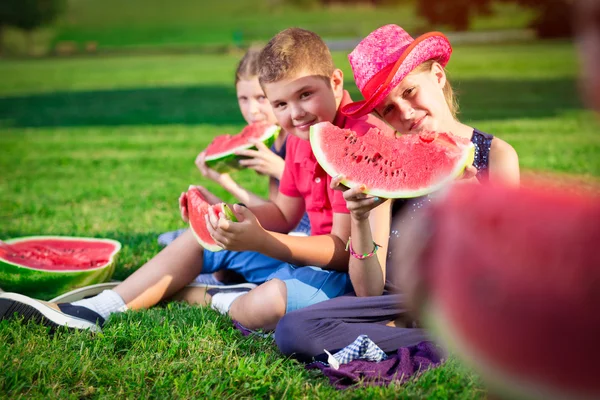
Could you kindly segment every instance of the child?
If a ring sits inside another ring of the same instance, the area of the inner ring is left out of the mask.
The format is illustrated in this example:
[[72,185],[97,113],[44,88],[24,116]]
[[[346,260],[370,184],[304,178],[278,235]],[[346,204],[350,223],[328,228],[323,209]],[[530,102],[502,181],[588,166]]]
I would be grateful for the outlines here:
[[[331,179],[318,165],[307,140],[311,124],[328,121],[340,127],[363,131],[374,126],[392,135],[393,131],[375,117],[349,118],[337,111],[352,101],[344,90],[342,72],[334,67],[331,55],[323,41],[310,31],[295,28],[285,30],[274,37],[261,52],[259,78],[282,129],[291,134],[286,143],[287,156],[278,194],[273,202],[250,208],[237,205],[233,207],[240,221],[235,223],[211,212],[207,226],[216,242],[228,251],[214,253],[202,250],[191,232],[187,231],[113,290],[105,291],[95,297],[70,304],[47,304],[13,293],[0,294],[0,318],[10,317],[15,310],[28,319],[42,317],[46,325],[66,325],[74,328],[97,329],[111,313],[152,306],[165,299],[176,299],[181,290],[200,273],[228,269],[239,273],[249,282],[262,284],[249,292],[218,289],[200,290],[195,297],[197,303],[204,304],[208,302],[249,328],[273,329],[281,317],[287,312],[345,294],[352,289],[347,272],[349,255],[344,249],[351,228],[343,194],[330,188]],[[309,213],[312,237],[297,237],[276,232],[287,232],[298,224],[305,210]]]
[[[250,48],[239,62],[235,75],[235,84],[238,102],[244,120],[249,124],[260,122],[273,124],[277,122],[272,109],[258,81],[258,73],[259,67],[258,60],[261,48]],[[284,170],[285,146],[288,133],[282,130],[271,148],[267,148],[261,141],[256,143],[257,150],[247,150],[239,154],[251,158],[240,161],[240,164],[252,169],[261,174],[269,176],[269,200],[273,201],[277,193],[278,183]],[[229,174],[221,174],[207,167],[204,161],[205,153],[201,152],[195,160],[195,164],[203,176],[219,184],[239,201],[251,207],[265,203],[265,200],[240,186]],[[176,231],[161,234],[158,239],[160,244],[168,245],[186,230],[181,229]],[[295,233],[310,234],[310,223],[305,213],[300,223],[294,230]],[[211,196],[203,188],[199,187],[205,196]],[[213,196],[214,202],[221,202],[221,200]],[[219,283],[211,278],[210,283]]]
[[[390,267],[392,255],[383,244],[400,234],[411,235],[402,228],[390,232],[390,217],[402,210],[405,218],[411,219],[413,213],[430,202],[430,196],[411,201],[388,201],[363,194],[364,188],[357,187],[343,192],[351,217],[351,231],[349,272],[356,296],[345,296],[315,305],[286,315],[277,326],[276,340],[281,352],[306,360],[323,355],[324,349],[336,351],[350,344],[360,335],[365,334],[384,351],[388,352],[426,340],[423,330],[413,328],[416,323],[406,316],[404,297],[398,293],[398,281]],[[519,180],[519,168],[516,152],[509,144],[462,123],[456,119],[456,103],[444,69],[452,50],[446,36],[436,32],[428,33],[414,40],[398,25],[386,25],[372,32],[348,55],[356,82],[366,100],[344,106],[342,111],[351,118],[375,111],[402,134],[413,134],[421,130],[446,131],[470,139],[476,147],[474,165],[476,170],[470,167],[462,180],[469,182],[474,175],[477,180],[502,181],[517,184]],[[332,186],[337,186],[343,177],[334,177]],[[403,261],[394,259],[396,265]]]
[[[235,74],[235,84],[239,107],[243,117],[248,124],[259,122],[266,122],[272,124],[277,122],[270,104],[266,98],[258,80],[259,58],[261,48],[250,48],[240,61]],[[285,147],[288,133],[282,130],[270,150],[260,141],[255,143],[257,150],[249,150],[243,151],[239,154],[252,158],[241,160],[241,164],[258,172],[269,176],[269,201],[274,201],[278,190],[278,185],[284,169]],[[223,187],[239,201],[248,206],[253,207],[267,202],[262,198],[240,186],[229,174],[221,174],[207,167],[204,159],[206,154],[202,151],[195,160],[196,165],[203,176],[214,181]],[[217,285],[225,283],[237,283],[245,281],[240,275],[231,271],[222,270],[211,274],[207,273],[200,274],[194,281],[195,283]],[[310,222],[305,212],[300,222],[290,233],[296,235],[310,235]],[[181,229],[173,232],[167,232],[159,236],[159,244],[168,245],[186,230]],[[203,187],[198,186],[206,199],[213,203],[223,202]],[[184,296],[181,300],[186,300]]]

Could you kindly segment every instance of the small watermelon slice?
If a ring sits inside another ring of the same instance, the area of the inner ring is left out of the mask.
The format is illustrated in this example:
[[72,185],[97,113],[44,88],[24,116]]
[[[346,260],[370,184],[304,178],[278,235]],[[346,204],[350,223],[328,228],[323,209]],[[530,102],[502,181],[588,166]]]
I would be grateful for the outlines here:
[[222,212],[228,219],[234,222],[239,222],[230,207],[225,203],[209,204],[198,189],[192,186],[187,190],[187,205],[190,227],[199,244],[206,249],[212,252],[217,252],[223,250],[214,240],[211,236],[206,226],[205,216],[208,214],[208,211],[211,207],[217,215]]
[[221,173],[242,169],[239,163],[240,159],[245,158],[236,155],[235,152],[250,149],[257,149],[254,145],[250,143],[250,140],[259,140],[269,147],[273,144],[280,131],[280,127],[266,123],[255,123],[245,127],[242,132],[236,135],[222,135],[215,137],[205,150],[205,162],[207,166]]
[[9,245],[0,247],[0,286],[3,290],[15,292],[41,299],[49,299],[73,289],[106,281],[111,278],[115,267],[114,258],[121,248],[121,244],[115,240],[78,237],[54,236],[33,236],[9,239],[5,242]]
[[363,184],[367,187],[367,193],[384,198],[409,198],[422,196],[434,192],[460,175],[466,166],[472,164],[474,157],[474,146],[469,140],[446,133],[434,133],[430,132],[392,137],[373,127],[362,136],[351,130],[338,128],[327,121],[312,126],[310,130],[310,141],[313,152],[319,164],[331,176],[342,174],[347,178],[341,183],[351,188]]

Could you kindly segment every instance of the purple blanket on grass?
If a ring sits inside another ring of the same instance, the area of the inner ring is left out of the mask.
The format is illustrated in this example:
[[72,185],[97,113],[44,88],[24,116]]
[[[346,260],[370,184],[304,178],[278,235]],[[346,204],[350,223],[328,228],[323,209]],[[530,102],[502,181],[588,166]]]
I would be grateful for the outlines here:
[[[441,365],[445,360],[444,351],[433,342],[425,341],[414,346],[399,348],[394,354],[390,355],[384,360],[376,362],[357,359],[345,364],[341,364],[337,370],[322,362],[313,362],[306,365],[306,369],[320,369],[324,375],[328,377],[332,385],[339,390],[347,389],[356,385],[363,386],[385,386],[393,383],[401,384],[431,368]],[[237,322],[233,321],[234,327],[240,331],[244,337],[256,332],[247,329]]]
[[399,348],[395,354],[389,355],[387,359],[377,362],[367,361],[358,359],[345,364],[341,364],[337,370],[321,362],[314,362],[306,366],[307,369],[320,369],[329,379],[331,384],[338,389],[346,389],[356,385],[363,386],[385,386],[393,383],[401,384],[429,369],[438,366],[444,361],[443,352],[439,346],[432,342],[422,342],[414,346]]

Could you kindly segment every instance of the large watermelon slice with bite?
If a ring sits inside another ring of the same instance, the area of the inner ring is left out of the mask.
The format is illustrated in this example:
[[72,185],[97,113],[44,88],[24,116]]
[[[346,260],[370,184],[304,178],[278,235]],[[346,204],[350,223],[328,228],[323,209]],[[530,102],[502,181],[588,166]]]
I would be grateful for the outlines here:
[[40,299],[49,299],[75,288],[103,282],[111,278],[115,267],[114,258],[121,248],[121,244],[115,240],[90,238],[58,236],[34,236],[10,239],[4,242],[9,246],[0,246],[0,287],[6,291],[11,291],[31,296]]
[[216,214],[223,213],[228,219],[234,222],[238,221],[230,207],[225,203],[209,204],[198,189],[192,185],[187,192],[187,205],[189,221],[191,229],[199,244],[206,249],[212,252],[217,252],[223,250],[214,240],[211,236],[206,226],[205,216],[208,214],[208,211],[211,207]]
[[434,192],[460,175],[466,166],[472,164],[474,156],[474,146],[469,140],[446,133],[434,133],[430,132],[392,137],[373,127],[362,136],[351,130],[339,128],[326,121],[312,126],[310,130],[310,142],[317,161],[329,175],[334,176],[341,174],[347,178],[341,183],[351,188],[361,184],[365,185],[369,194],[385,198],[409,198],[421,196]]
[[237,156],[234,152],[250,149],[257,149],[249,140],[259,140],[269,147],[273,144],[280,131],[280,127],[266,123],[255,123],[245,127],[242,132],[236,135],[222,135],[215,137],[205,150],[205,162],[207,166],[221,173],[242,169],[238,161],[244,157]]

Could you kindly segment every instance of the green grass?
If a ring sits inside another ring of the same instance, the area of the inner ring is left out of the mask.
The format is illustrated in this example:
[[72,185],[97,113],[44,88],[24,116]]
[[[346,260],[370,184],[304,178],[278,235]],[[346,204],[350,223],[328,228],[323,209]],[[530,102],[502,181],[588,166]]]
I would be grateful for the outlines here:
[[[75,42],[81,52],[87,42],[96,42],[100,49],[155,48],[208,48],[247,44],[258,41],[265,42],[277,32],[291,26],[297,26],[312,30],[326,38],[360,38],[383,24],[395,23],[414,33],[424,30],[424,20],[415,14],[414,0],[396,1],[397,5],[377,6],[359,5],[302,6],[298,3],[318,3],[318,0],[272,0],[268,1],[236,0],[216,2],[189,0],[171,0],[168,4],[161,0],[68,0],[65,12],[54,25],[38,30],[33,36],[35,49],[28,49],[35,54],[43,54],[59,42]],[[491,30],[519,29],[526,27],[535,15],[531,11],[512,4],[496,3],[490,15],[473,17],[470,29],[479,31]],[[8,53],[25,53],[27,46],[26,36],[8,28],[5,41]],[[447,27],[434,27],[446,31]]]
[[[191,183],[202,183],[227,200],[233,200],[216,185],[203,181],[193,164],[194,157],[216,134],[239,131],[243,123],[236,106],[232,84],[235,56],[174,56],[118,57],[31,61],[4,61],[0,67],[0,122],[0,239],[37,234],[79,235],[116,238],[124,244],[114,279],[123,279],[159,251],[156,235],[183,226],[177,211],[177,195]],[[270,339],[244,338],[233,329],[229,320],[210,310],[173,305],[112,317],[102,335],[60,333],[49,337],[42,327],[0,322],[0,365],[5,367],[0,377],[0,397],[67,398],[110,397],[321,398],[480,398],[485,395],[478,378],[454,360],[401,387],[359,389],[340,393],[332,389],[325,378],[278,354]],[[518,149],[523,170],[558,172],[597,181],[600,176],[600,137],[594,116],[582,109],[576,87],[576,64],[573,45],[561,41],[528,45],[482,46],[457,46],[448,70],[460,95],[463,121],[504,138]],[[244,172],[236,177],[249,188],[266,195],[266,179]],[[336,61],[345,71],[347,86],[358,99],[344,54],[335,54]]]

